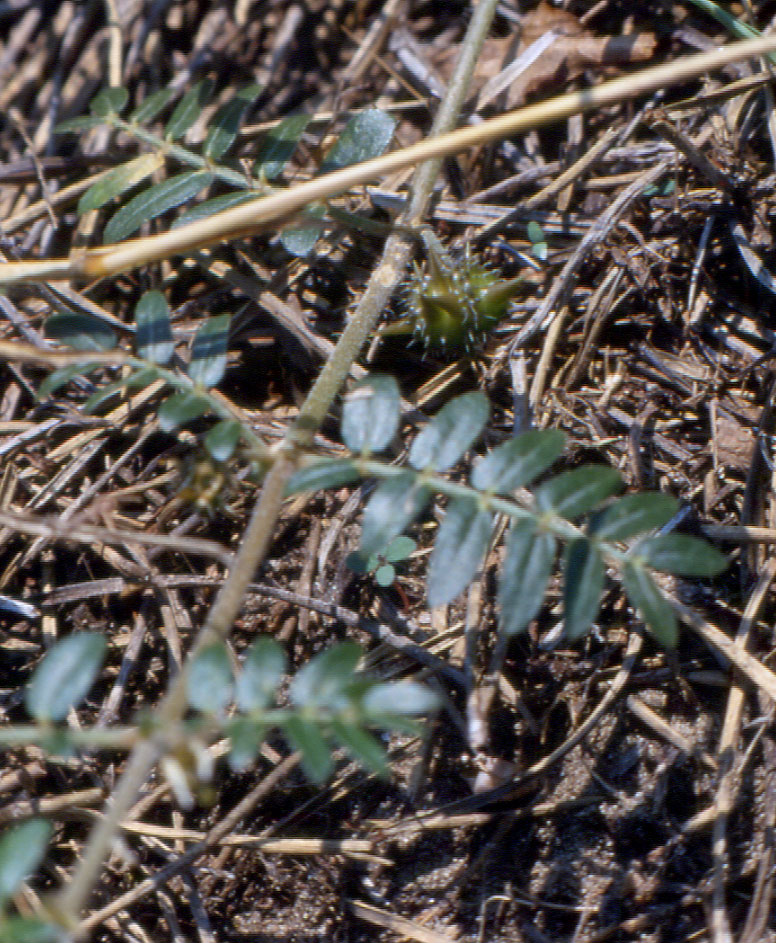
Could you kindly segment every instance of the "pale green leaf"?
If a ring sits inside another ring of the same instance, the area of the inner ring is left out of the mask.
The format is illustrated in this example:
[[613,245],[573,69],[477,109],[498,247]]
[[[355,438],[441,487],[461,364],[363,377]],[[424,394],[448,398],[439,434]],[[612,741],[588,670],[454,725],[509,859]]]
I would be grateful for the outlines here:
[[367,554],[379,553],[419,515],[429,501],[430,491],[426,486],[417,483],[416,475],[406,472],[382,482],[374,492],[364,511],[361,542],[361,551]]
[[479,490],[505,494],[530,483],[553,464],[562,453],[565,445],[565,436],[560,430],[530,430],[496,447],[480,460],[473,470],[471,481],[473,487]]
[[457,397],[446,404],[442,408],[421,431],[415,439],[409,452],[409,463],[415,468],[420,470],[431,469],[437,472],[444,471],[456,463],[479,436],[487,421],[489,413],[489,404],[487,398],[481,392],[472,392]]
[[297,707],[309,709],[324,710],[334,713],[340,712],[348,707],[351,699],[349,689],[354,680],[356,668],[363,652],[354,642],[342,642],[315,656],[295,675],[290,684],[289,692],[292,703]]
[[676,618],[670,604],[657,586],[644,566],[626,561],[622,571],[623,584],[630,601],[651,632],[660,643],[669,648],[675,648],[678,638],[678,627]]
[[648,538],[638,544],[632,551],[632,556],[643,558],[650,567],[682,577],[713,577],[725,570],[729,563],[727,557],[705,541],[688,535],[671,533]]
[[197,653],[190,664],[186,681],[188,702],[191,707],[203,713],[214,714],[221,713],[231,701],[233,677],[228,651],[224,643],[219,641],[205,647]]
[[337,487],[357,481],[360,477],[358,470],[351,459],[324,459],[299,470],[292,475],[287,484],[286,489],[287,495],[305,491],[314,491]]
[[477,501],[467,498],[459,498],[451,501],[439,529],[430,561],[427,590],[429,606],[434,607],[448,603],[466,587],[474,576],[486,551],[492,528],[493,518],[489,512],[479,507]]
[[25,692],[25,705],[28,712],[35,720],[59,722],[65,718],[70,709],[78,705],[85,697],[98,675],[105,655],[106,645],[104,637],[97,633],[82,632],[71,635],[57,642],[44,657],[35,670]]
[[44,819],[34,818],[6,829],[0,837],[0,909],[4,909],[5,905],[20,887],[35,871],[43,859],[51,834],[51,825]]
[[136,345],[139,356],[154,363],[163,364],[168,362],[174,351],[174,342],[171,327],[169,307],[165,298],[161,292],[153,290],[144,293],[135,308],[136,337]]
[[170,396],[161,404],[158,414],[159,427],[164,432],[169,432],[181,425],[205,414],[211,407],[207,399],[193,392],[180,392]]
[[600,554],[593,544],[585,538],[579,538],[570,542],[566,548],[563,597],[564,605],[565,635],[574,641],[586,632],[594,620],[599,608],[602,594],[605,571],[604,562]]
[[222,420],[210,429],[205,437],[204,443],[207,450],[214,460],[218,462],[225,462],[233,455],[242,433],[242,426],[237,420]]
[[190,362],[187,371],[192,381],[207,388],[213,387],[220,382],[226,370],[230,320],[228,313],[210,318],[198,329],[193,342]]
[[96,115],[100,117],[107,117],[111,115],[118,114],[123,110],[128,100],[128,92],[125,88],[117,87],[103,88],[91,101],[89,106],[91,111]]
[[286,670],[286,656],[282,648],[274,639],[264,636],[252,643],[247,652],[236,685],[236,702],[239,709],[246,712],[264,710],[271,702]]
[[301,754],[301,764],[307,776],[314,782],[321,783],[327,779],[333,768],[333,759],[331,749],[323,737],[318,726],[297,716],[292,716],[286,723],[284,729],[285,734],[293,749],[298,750]]
[[536,491],[535,495],[537,508],[543,512],[551,511],[564,518],[572,519],[592,509],[621,488],[622,484],[621,476],[615,469],[600,465],[587,465],[571,471],[565,472],[542,484]]
[[552,570],[556,552],[556,540],[553,534],[537,530],[536,522],[532,519],[520,519],[513,522],[507,540],[504,561],[500,577],[499,596],[501,630],[510,637],[523,631],[540,610]]
[[397,431],[400,412],[400,395],[398,385],[394,377],[383,374],[371,374],[357,382],[344,398],[341,428],[343,441],[351,451],[365,453],[378,452],[388,447]]
[[676,499],[661,493],[639,493],[625,496],[617,500],[600,515],[595,524],[595,535],[603,540],[621,541],[665,525],[676,513],[678,506]]

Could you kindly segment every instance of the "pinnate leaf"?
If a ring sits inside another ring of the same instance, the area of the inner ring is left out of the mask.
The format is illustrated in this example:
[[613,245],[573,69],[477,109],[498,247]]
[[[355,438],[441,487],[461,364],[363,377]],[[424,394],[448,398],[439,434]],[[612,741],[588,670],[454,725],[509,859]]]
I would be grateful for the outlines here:
[[219,641],[202,648],[192,660],[187,677],[187,693],[189,706],[200,712],[214,714],[222,712],[231,701],[233,676],[228,652],[224,643]]
[[389,114],[378,109],[367,109],[350,119],[340,136],[330,149],[321,165],[320,172],[325,174],[349,165],[367,160],[382,154],[390,143],[395,128],[396,120]]
[[135,308],[136,342],[138,354],[143,358],[158,364],[166,364],[174,352],[174,345],[168,304],[163,294],[155,290],[144,293]]
[[353,452],[378,452],[386,448],[392,440],[398,427],[400,408],[400,395],[398,385],[394,377],[384,374],[371,374],[356,383],[344,399],[341,429],[344,443]]
[[101,634],[84,632],[74,634],[57,642],[46,655],[36,669],[25,692],[25,705],[28,712],[35,720],[57,722],[63,720],[71,708],[77,706],[87,694],[99,672],[105,655],[106,645],[105,638]]
[[204,444],[211,457],[218,462],[225,462],[233,455],[240,438],[242,430],[241,424],[235,420],[222,420],[210,429],[205,437]]
[[287,484],[286,489],[287,495],[305,491],[315,491],[349,484],[361,478],[358,470],[350,459],[324,459],[299,470],[292,475]]
[[245,112],[261,92],[261,85],[251,84],[239,90],[231,100],[217,110],[210,123],[203,147],[203,155],[213,160],[219,160],[231,146],[236,137]]
[[623,496],[615,502],[603,512],[596,522],[595,533],[600,539],[612,541],[624,540],[662,526],[675,515],[679,503],[671,496],[660,493],[642,493]]
[[638,565],[634,562],[626,562],[622,571],[622,581],[628,597],[631,603],[645,623],[650,631],[660,643],[669,648],[675,647],[678,639],[678,627],[676,618],[670,604],[643,565]]
[[351,756],[355,760],[372,772],[384,779],[388,773],[388,765],[385,750],[377,740],[371,734],[355,723],[348,723],[335,719],[332,723],[332,731],[335,737]]
[[46,336],[76,350],[91,351],[102,351],[111,349],[116,346],[116,333],[100,319],[86,314],[65,313],[53,315],[46,320],[44,329]]
[[366,554],[379,553],[421,513],[429,500],[430,492],[427,487],[417,482],[416,476],[407,471],[380,483],[364,510],[361,543],[361,551]]
[[552,533],[537,530],[536,522],[532,519],[523,519],[513,522],[507,539],[505,557],[500,578],[499,597],[501,616],[501,630],[510,637],[523,631],[540,610],[551,573],[556,553],[556,539]]
[[177,175],[151,187],[135,196],[113,216],[105,227],[104,238],[106,243],[116,242],[125,238],[137,231],[144,223],[185,202],[210,185],[212,181],[212,173],[201,171],[188,171]]
[[653,537],[640,542],[633,550],[633,555],[642,558],[652,568],[683,577],[713,577],[725,570],[728,565],[727,557],[705,541],[685,534],[666,534]]
[[193,392],[180,392],[170,396],[161,404],[158,414],[159,427],[164,432],[169,432],[181,425],[205,414],[209,410],[210,405],[207,399]]
[[583,635],[590,627],[598,611],[602,594],[605,570],[603,559],[594,545],[587,538],[579,538],[570,542],[566,548],[564,582],[564,615],[566,636],[573,640]]
[[439,698],[430,688],[413,681],[400,681],[372,685],[363,696],[362,709],[369,719],[382,725],[393,716],[416,716],[431,713],[439,706]]
[[163,159],[155,152],[143,154],[132,160],[113,168],[93,184],[81,197],[78,204],[78,213],[83,214],[89,211],[97,209],[131,188],[150,175],[163,164]]
[[450,602],[466,587],[474,576],[486,551],[492,529],[493,519],[491,514],[480,507],[477,501],[469,498],[459,498],[451,501],[439,529],[429,567],[428,586],[428,601],[431,608]]
[[587,465],[561,474],[540,485],[535,494],[537,508],[543,512],[552,512],[569,520],[586,513],[622,487],[621,476],[615,469],[600,465]]
[[207,388],[213,387],[220,382],[226,370],[230,320],[230,316],[226,314],[210,318],[199,328],[193,342],[191,357],[187,372],[193,382]]
[[47,845],[51,835],[51,826],[45,819],[31,819],[27,821],[9,828],[0,837],[0,909],[6,904],[19,888],[19,886],[33,874],[44,857]]
[[154,92],[150,95],[136,108],[129,114],[129,121],[140,124],[152,121],[165,107],[174,95],[174,89],[167,87]]
[[255,172],[259,175],[263,175],[265,179],[271,180],[282,172],[290,159],[296,147],[310,120],[309,114],[294,114],[286,117],[274,128],[270,131],[262,144],[256,157]]
[[103,88],[91,101],[89,106],[91,111],[96,115],[100,117],[107,117],[114,114],[118,114],[122,111],[126,104],[128,99],[128,91],[120,87]]
[[238,190],[203,201],[185,211],[170,224],[172,229],[206,218],[234,206],[249,202],[258,198],[254,190]]
[[350,696],[348,689],[353,684],[356,668],[362,653],[358,645],[351,642],[344,642],[336,645],[311,659],[294,677],[291,683],[289,692],[292,701],[297,707],[309,709],[323,709],[335,713],[342,711],[349,706]]
[[456,397],[447,403],[442,408],[416,437],[410,450],[409,461],[413,467],[420,470],[431,469],[437,472],[444,471],[456,463],[479,436],[487,420],[489,413],[489,404],[487,398],[481,392],[473,392]]
[[475,465],[471,480],[472,486],[479,490],[505,494],[530,483],[552,465],[555,460],[562,454],[565,444],[565,436],[560,430],[530,430],[496,447]]
[[331,749],[322,735],[317,725],[298,716],[291,716],[285,724],[285,733],[293,749],[298,750],[301,754],[301,764],[307,776],[314,782],[322,782],[327,779],[333,769],[333,759]]
[[165,128],[165,135],[168,139],[173,140],[182,137],[197,120],[204,106],[211,97],[213,86],[212,80],[206,79],[194,85],[183,97],[174,110]]

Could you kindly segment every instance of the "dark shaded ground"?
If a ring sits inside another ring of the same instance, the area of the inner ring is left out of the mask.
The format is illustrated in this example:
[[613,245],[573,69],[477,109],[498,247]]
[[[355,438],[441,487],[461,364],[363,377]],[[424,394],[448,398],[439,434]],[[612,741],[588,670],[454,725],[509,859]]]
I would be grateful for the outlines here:
[[[223,768],[202,807],[182,814],[159,783],[149,783],[124,842],[95,891],[93,940],[419,941],[667,941],[711,939],[715,885],[736,941],[776,940],[771,894],[774,813],[772,704],[746,680],[742,719],[722,738],[732,679],[726,664],[697,634],[687,631],[671,655],[647,640],[625,669],[627,640],[642,630],[613,584],[595,632],[574,646],[551,642],[559,617],[557,586],[530,632],[509,647],[489,720],[487,756],[513,764],[481,794],[471,792],[477,765],[466,743],[466,691],[439,673],[435,681],[450,699],[425,743],[394,738],[395,777],[386,785],[343,763],[329,788],[313,789],[297,770],[281,780],[234,834],[368,842],[304,855],[221,845],[114,913],[110,904],[176,859],[193,838],[222,819],[288,752],[283,742],[269,742],[258,768],[237,777]],[[456,392],[482,387],[494,405],[487,446],[512,433],[519,410],[569,435],[568,465],[597,460],[619,468],[630,489],[663,489],[688,504],[687,531],[723,525],[773,526],[770,483],[772,354],[774,159],[770,87],[731,93],[730,84],[761,69],[741,64],[717,76],[449,161],[433,226],[454,248],[467,239],[508,276],[519,270],[516,252],[530,253],[525,225],[535,218],[548,238],[549,256],[506,321],[486,340],[475,368],[464,362],[445,388],[438,379],[450,361],[389,339],[374,354],[374,365],[398,375],[405,397],[430,413]],[[459,3],[191,3],[121,5],[123,77],[134,105],[171,80],[182,88],[208,74],[218,97],[251,80],[264,85],[236,154],[250,162],[271,122],[295,111],[338,116],[310,125],[284,183],[313,174],[348,109],[375,104],[398,108],[397,147],[426,134],[435,100],[405,65],[409,48],[444,78],[449,51],[461,38],[469,12]],[[41,605],[42,622],[0,622],[0,706],[7,724],[24,721],[20,690],[52,638],[79,628],[103,629],[110,644],[109,666],[78,720],[128,720],[157,701],[208,608],[221,568],[188,554],[34,539],[6,527],[0,533],[0,591]],[[208,511],[176,498],[206,421],[175,437],[154,429],[154,397],[98,421],[77,411],[88,391],[71,385],[43,404],[33,398],[44,372],[6,362],[0,404],[3,509],[58,516],[86,493],[73,521],[209,537],[229,546],[238,540],[256,489],[236,472]],[[105,217],[78,221],[74,199],[36,209],[43,183],[50,198],[84,176],[137,154],[137,144],[120,135],[53,136],[52,125],[82,113],[105,81],[109,37],[102,3],[0,4],[0,247],[7,258],[66,255],[78,243],[98,244]],[[292,259],[272,234],[216,251],[209,272],[177,261],[77,290],[125,322],[143,289],[165,287],[181,342],[205,312],[243,309],[245,297],[217,277],[224,262],[295,309],[307,329],[304,341],[254,301],[242,312],[224,392],[269,440],[282,434],[320,364],[315,339],[335,340],[380,253],[379,238],[339,232],[320,241],[310,259]],[[403,567],[397,586],[384,591],[343,566],[358,537],[359,502],[345,490],[288,503],[260,582],[374,616],[460,671],[464,668],[464,606],[429,616],[423,603],[423,554]],[[726,41],[716,22],[678,4],[639,9],[616,3],[568,5],[586,23],[565,19],[558,64],[528,82],[529,97],[601,80],[639,63],[608,64],[606,37],[639,36],[651,64]],[[42,810],[56,822],[56,840],[37,889],[61,883],[122,764],[119,757],[85,757],[48,764],[32,749],[6,754],[0,777],[2,823]],[[352,637],[371,648],[371,668],[384,677],[418,675],[419,665],[354,627],[257,592],[249,598],[232,640],[237,654],[261,631],[283,639],[295,668],[335,639]],[[766,588],[772,531],[758,552],[737,534],[730,571],[712,585],[674,583],[667,587],[728,634],[735,634],[760,578],[766,589],[753,613],[749,649],[771,665],[773,602]],[[24,287],[2,298],[2,338],[39,343],[42,322],[63,299],[44,288]],[[496,547],[483,576],[471,688],[477,693],[494,644]],[[727,867],[714,872],[712,838],[721,766],[734,764]],[[567,742],[615,684],[620,693],[581,742],[529,780],[520,774]],[[611,130],[616,132],[598,160],[558,191],[529,202]],[[495,73],[520,19],[512,4],[503,4],[486,62]],[[551,292],[561,289],[549,325],[514,345],[522,327]],[[711,170],[674,149],[659,128],[666,120],[711,163]],[[363,193],[346,201],[349,210],[388,220]],[[394,8],[398,18],[387,32],[400,51],[368,31]],[[570,278],[564,272],[583,235],[599,226]],[[752,23],[766,29],[775,5],[755,3]],[[413,534],[428,547],[434,516]],[[386,180],[380,189],[400,193],[407,178]],[[648,186],[640,176],[663,161],[665,167]],[[540,35],[550,25],[534,15],[529,27]],[[483,223],[508,215],[496,232]],[[515,381],[524,367],[529,394]],[[35,907],[33,891],[18,906]],[[334,421],[323,432],[336,442]]]

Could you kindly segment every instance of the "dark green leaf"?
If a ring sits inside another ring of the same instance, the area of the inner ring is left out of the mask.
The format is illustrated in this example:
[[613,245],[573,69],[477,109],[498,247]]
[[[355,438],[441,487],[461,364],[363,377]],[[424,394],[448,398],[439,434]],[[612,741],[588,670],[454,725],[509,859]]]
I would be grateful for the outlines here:
[[664,525],[674,516],[678,507],[676,499],[661,493],[643,493],[624,496],[602,512],[595,525],[595,535],[603,540],[614,541],[625,540],[629,538]]
[[537,258],[543,261],[547,259],[548,253],[548,244],[544,232],[539,224],[535,221],[529,221],[527,228],[527,234],[532,246],[533,255]]
[[666,534],[653,537],[640,542],[632,551],[634,557],[642,557],[652,568],[683,577],[713,577],[726,569],[729,561],[725,556],[704,540],[681,534]]
[[375,737],[356,724],[335,720],[332,724],[332,731],[339,742],[347,751],[353,759],[372,772],[384,779],[388,773],[388,766],[385,750]]
[[356,550],[347,555],[346,560],[346,566],[358,575],[366,575],[370,570],[369,562],[373,558]]
[[561,474],[542,484],[535,492],[537,509],[544,512],[551,511],[564,518],[573,519],[590,510],[621,488],[622,482],[620,474],[614,469],[607,466],[588,465]]
[[416,475],[406,472],[382,482],[375,491],[365,508],[362,527],[361,550],[367,554],[379,553],[417,517],[428,503],[430,492],[426,486],[417,483]]
[[311,206],[305,212],[303,218],[306,222],[301,225],[284,229],[281,233],[281,242],[286,251],[295,257],[304,258],[310,254],[323,230],[323,222],[325,215],[325,208],[321,206]]
[[174,341],[172,335],[169,308],[166,299],[161,292],[153,290],[144,293],[135,308],[136,338],[136,345],[139,356],[154,363],[163,364],[168,362],[174,351]]
[[362,654],[360,647],[352,642],[345,642],[336,645],[311,659],[294,677],[290,685],[289,692],[293,705],[309,709],[325,709],[334,713],[338,713],[347,708],[350,702],[349,688],[354,681],[356,668]]
[[85,375],[101,367],[103,365],[97,364],[83,363],[62,368],[53,372],[42,381],[37,393],[37,399],[42,400],[46,398],[76,377]]
[[343,441],[350,451],[368,453],[381,451],[389,446],[398,428],[400,409],[400,395],[398,385],[394,377],[383,374],[371,374],[356,383],[344,400],[341,428]]
[[88,116],[81,116],[65,120],[57,124],[54,129],[54,134],[77,133],[97,127],[105,125],[105,119],[92,115]]
[[251,189],[244,191],[237,191],[221,195],[204,201],[188,209],[172,222],[171,228],[173,229],[211,216],[226,209],[257,199],[257,193]]
[[171,140],[182,137],[196,121],[201,113],[202,109],[211,97],[213,85],[212,80],[203,80],[192,87],[184,96],[174,110],[165,128],[165,136]]
[[152,121],[165,107],[171,99],[175,93],[173,88],[167,87],[154,92],[150,95],[136,108],[130,113],[129,118],[130,122],[141,124]]
[[626,562],[622,571],[623,584],[630,601],[651,632],[662,645],[671,648],[675,648],[678,638],[678,627],[676,618],[670,604],[657,586],[644,566],[637,565],[632,562]]
[[367,160],[382,154],[390,143],[396,122],[393,117],[378,109],[368,109],[350,119],[342,133],[332,147],[321,165],[320,172],[325,174],[349,165]]
[[67,943],[71,939],[62,928],[42,921],[37,918],[19,917],[12,917],[0,925],[0,933],[3,943]]
[[104,637],[100,633],[75,633],[57,642],[45,656],[34,672],[25,693],[25,705],[29,714],[36,720],[58,722],[64,719],[71,708],[77,706],[85,697],[98,675],[105,655],[106,645]]
[[203,145],[203,153],[205,157],[215,161],[220,159],[231,146],[236,137],[245,112],[261,92],[261,85],[251,84],[239,90],[231,100],[217,110],[210,122],[207,135]]
[[226,370],[230,320],[230,315],[226,314],[209,318],[198,330],[192,346],[191,359],[187,372],[192,381],[207,388],[213,387],[220,382]]
[[396,715],[412,716],[429,714],[439,707],[439,698],[432,690],[416,682],[402,681],[377,684],[370,687],[363,697],[362,710],[370,720],[382,726],[381,720]]
[[221,462],[225,462],[233,455],[242,432],[242,427],[240,423],[234,420],[223,420],[211,428],[205,437],[204,443],[207,450],[214,460]]
[[552,570],[556,552],[556,540],[553,533],[538,531],[534,519],[520,519],[513,522],[507,539],[505,555],[499,586],[499,599],[501,614],[501,629],[508,638],[523,631],[540,610]]
[[492,450],[475,466],[471,480],[472,486],[479,490],[507,494],[531,482],[552,465],[555,460],[562,454],[565,444],[565,436],[560,430],[532,430],[506,442]]
[[265,709],[275,696],[276,690],[285,672],[286,666],[286,658],[283,649],[275,640],[265,636],[258,639],[249,647],[244,660],[241,673],[238,675],[236,687],[236,702],[239,709],[248,712]]
[[267,180],[271,180],[282,172],[290,159],[300,139],[310,120],[310,116],[305,114],[295,114],[287,117],[268,133],[262,144],[256,157],[254,171],[257,176],[262,176]]
[[391,564],[387,563],[377,567],[375,571],[375,580],[380,587],[388,587],[392,585],[395,580],[396,574],[395,567]]
[[229,655],[225,643],[216,642],[201,649],[192,660],[187,677],[187,693],[189,706],[201,712],[213,714],[221,713],[231,701],[233,676]]
[[146,222],[156,218],[168,210],[185,202],[212,183],[212,174],[201,171],[187,171],[153,186],[135,196],[112,217],[104,229],[104,242],[111,243],[119,241],[134,233]]
[[118,87],[103,88],[90,102],[90,109],[96,116],[105,117],[120,113],[126,105],[128,98],[128,93],[126,89]]
[[118,392],[126,387],[126,378],[122,378],[97,389],[86,401],[81,408],[85,415],[91,415],[101,404],[111,398]]
[[77,209],[79,214],[83,214],[89,211],[97,209],[136,185],[155,171],[159,165],[159,159],[155,153],[142,154],[133,160],[115,167],[94,183],[80,198]]
[[439,472],[446,470],[456,463],[479,436],[488,418],[489,406],[487,398],[481,392],[472,392],[457,397],[446,404],[441,409],[418,435],[414,441],[409,454],[409,463],[417,469],[424,470],[430,468],[434,471]]
[[486,551],[492,529],[493,519],[489,512],[480,508],[476,500],[465,498],[457,498],[451,501],[439,529],[430,561],[427,590],[429,606],[433,608],[450,602],[466,587],[474,576]]
[[225,733],[230,739],[229,764],[232,769],[239,772],[246,770],[255,761],[266,735],[266,726],[261,721],[248,717],[240,716],[229,720],[225,728]]
[[360,477],[358,470],[350,459],[324,459],[299,470],[292,475],[287,484],[286,491],[288,495],[305,491],[315,491],[330,488],[337,487],[357,481]]
[[207,399],[192,392],[182,392],[171,395],[161,404],[158,414],[159,427],[164,432],[169,432],[179,426],[208,412],[210,405]]
[[27,821],[9,828],[0,837],[0,909],[4,909],[5,904],[15,893],[21,884],[33,874],[44,857],[51,834],[51,825],[44,819],[31,819]]
[[84,314],[54,314],[45,321],[44,331],[46,336],[65,345],[77,350],[90,351],[102,351],[115,348],[117,342],[115,332],[98,318]]
[[407,559],[415,550],[417,546],[416,542],[412,539],[404,535],[400,535],[393,540],[388,546],[384,552],[383,556],[386,561],[392,563],[400,562]]
[[565,634],[571,640],[577,639],[589,629],[598,611],[602,594],[605,570],[603,558],[593,544],[584,537],[570,541],[566,549],[565,560],[564,601]]
[[302,766],[307,776],[314,782],[320,783],[327,779],[333,768],[333,760],[330,747],[323,738],[318,726],[297,716],[293,716],[285,723],[285,733],[292,747],[300,752]]

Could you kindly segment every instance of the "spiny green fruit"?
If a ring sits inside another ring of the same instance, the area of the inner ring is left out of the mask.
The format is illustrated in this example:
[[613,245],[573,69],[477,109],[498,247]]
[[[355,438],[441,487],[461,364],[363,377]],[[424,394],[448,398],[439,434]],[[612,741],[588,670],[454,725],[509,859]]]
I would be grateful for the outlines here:
[[507,314],[510,301],[519,290],[522,277],[503,281],[467,247],[459,259],[453,259],[430,229],[423,229],[421,234],[427,253],[427,265],[424,269],[416,265],[407,291],[406,304],[408,312],[406,317],[384,327],[382,333],[388,335],[412,333],[427,348],[473,351],[485,334],[496,326]]

